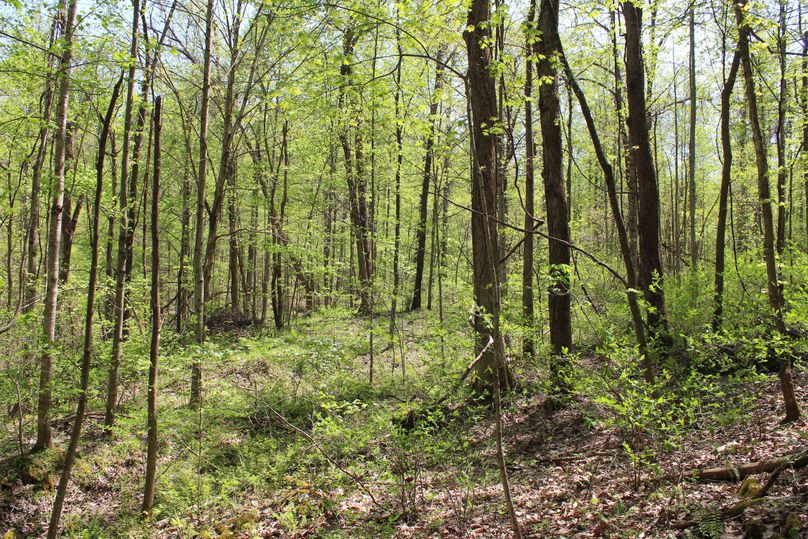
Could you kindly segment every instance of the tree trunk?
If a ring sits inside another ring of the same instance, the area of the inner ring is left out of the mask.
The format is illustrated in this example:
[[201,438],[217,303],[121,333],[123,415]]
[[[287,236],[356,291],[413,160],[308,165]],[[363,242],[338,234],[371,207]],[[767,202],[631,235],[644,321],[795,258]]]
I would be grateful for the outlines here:
[[713,331],[718,331],[722,325],[723,314],[726,224],[727,220],[729,191],[732,177],[732,164],[733,158],[731,145],[730,118],[731,97],[737,76],[740,60],[739,52],[736,48],[729,72],[724,83],[721,95],[720,118],[720,134],[723,157],[717,221],[715,256],[714,293],[714,308],[712,322]]
[[533,277],[534,259],[534,237],[532,233],[537,221],[535,217],[535,187],[534,183],[535,155],[535,145],[533,137],[533,103],[532,99],[533,77],[533,48],[538,38],[535,19],[536,5],[536,0],[531,0],[525,30],[525,82],[524,86],[525,104],[525,163],[524,224],[522,282],[522,314],[525,327],[525,336],[523,342],[523,358],[529,361],[535,354],[535,323]]
[[563,148],[557,70],[554,58],[559,53],[558,18],[559,0],[541,0],[538,27],[542,35],[536,47],[537,57],[537,75],[543,82],[539,89],[539,107],[542,136],[542,174],[546,205],[549,240],[549,263],[550,281],[548,289],[548,303],[551,345],[555,358],[551,366],[552,383],[557,391],[565,394],[569,389],[569,381],[565,379],[566,360],[562,358],[572,352],[572,327],[569,289],[571,278],[570,234],[563,168]]
[[788,208],[786,194],[787,168],[785,152],[787,134],[786,129],[786,105],[788,101],[786,51],[786,0],[779,0],[779,21],[777,39],[777,47],[779,71],[779,95],[777,99],[777,117],[775,133],[777,162],[777,219],[776,250],[778,255],[782,255],[786,242],[786,227]]
[[689,191],[689,239],[691,272],[697,271],[699,259],[699,250],[696,235],[696,210],[697,202],[695,169],[696,165],[696,137],[697,103],[696,76],[695,45],[695,5],[691,5],[689,11],[689,88],[690,98],[689,121],[688,169]]
[[[340,68],[340,73],[344,82],[340,92],[339,105],[342,115],[346,117],[339,128],[339,137],[342,146],[349,194],[351,219],[357,251],[357,264],[359,279],[360,313],[369,315],[371,308],[371,296],[372,270],[370,258],[371,250],[368,235],[368,219],[365,195],[362,161],[360,126],[356,126],[355,147],[351,148],[349,122],[347,116],[352,115],[352,106],[346,94],[352,83],[352,68],[353,54],[358,38],[352,27],[344,30],[343,49],[344,59]],[[360,119],[355,118],[358,124]]]
[[486,45],[491,39],[489,4],[488,0],[474,0],[471,5],[468,14],[467,28],[464,34],[468,55],[467,86],[472,143],[472,247],[474,296],[476,307],[473,317],[473,324],[477,335],[476,344],[480,359],[477,363],[473,385],[475,392],[490,398],[495,379],[499,380],[501,387],[506,388],[511,387],[511,377],[500,353],[504,352],[500,331],[500,291],[497,263],[498,244],[497,215],[498,190],[497,165],[497,136],[492,122],[499,122],[496,94],[496,84],[491,71],[491,47]]
[[434,146],[437,122],[436,118],[441,97],[444,70],[440,53],[438,53],[435,75],[435,85],[430,99],[429,114],[430,129],[425,142],[425,153],[419,207],[419,219],[416,234],[416,248],[415,261],[416,265],[412,300],[410,304],[410,310],[421,309],[423,277],[425,262],[427,226],[428,200],[429,189],[431,181],[434,156]]
[[659,239],[660,229],[658,185],[650,145],[646,104],[644,67],[641,36],[642,20],[642,10],[637,8],[633,2],[621,3],[625,18],[626,44],[625,55],[629,137],[633,154],[632,159],[636,170],[638,183],[639,283],[642,288],[648,307],[647,317],[649,337],[653,338],[665,335],[667,331],[662,265],[659,250]]
[[[396,161],[394,195],[395,203],[393,261],[393,288],[391,298],[389,336],[393,360],[395,355],[396,320],[400,279],[399,265],[401,225],[401,173],[403,161],[403,125],[401,115],[401,104],[402,98],[401,81],[402,63],[401,30],[397,25],[396,32],[396,42],[398,54],[398,63],[395,76],[396,89],[394,98],[395,108],[395,121]],[[425,160],[425,179],[422,185],[419,235],[425,227],[425,213],[424,209],[428,187],[428,179],[431,175],[431,156],[435,121],[433,116],[438,110],[432,108],[436,102],[433,95],[433,102],[430,106],[430,120],[432,124],[427,141],[427,156]],[[415,289],[411,309],[420,308],[420,289],[419,276],[416,275]],[[418,250],[424,247],[425,237],[418,236]],[[416,257],[420,256],[420,266],[423,273],[423,252],[417,252]],[[400,21],[397,9],[396,14],[396,22]],[[405,360],[402,356],[402,368]],[[436,74],[436,88],[438,83]]]
[[47,282],[43,321],[44,344],[42,353],[38,397],[37,434],[34,451],[51,447],[52,439],[50,423],[50,413],[52,397],[51,379],[53,354],[56,346],[56,323],[59,281],[59,259],[61,240],[61,223],[65,181],[68,109],[74,30],[77,8],[77,0],[70,0],[57,12],[56,17],[66,17],[64,32],[64,43],[59,63],[59,70],[57,74],[58,92],[56,111],[56,131],[54,155],[54,174],[55,180],[52,192],[52,203],[48,239]]
[[[55,539],[58,535],[61,514],[76,454],[87,403],[87,396],[93,351],[93,320],[95,309],[95,296],[98,272],[101,209],[103,193],[103,175],[107,140],[115,111],[115,107],[122,82],[122,77],[115,85],[102,125],[96,164],[96,182],[91,237],[91,262],[84,325],[84,336],[77,406],[68,447],[53,505],[47,533],[48,539]],[[77,0],[73,0],[70,4],[66,30],[67,52],[62,55],[62,63],[65,71],[60,86],[66,87],[69,77],[73,32],[73,25],[76,16]],[[61,97],[67,94],[60,89],[60,104],[57,118],[63,119],[66,111],[67,100]],[[60,131],[57,135],[57,147],[59,147],[59,134],[64,135],[64,123],[58,123]]]
[[147,414],[147,447],[146,468],[142,510],[145,515],[150,515],[153,507],[157,464],[158,434],[158,423],[156,405],[156,398],[161,322],[160,281],[160,258],[159,213],[161,169],[161,119],[162,97],[158,96],[155,100],[153,120],[154,146],[154,167],[152,179],[151,224],[151,308],[152,321],[150,349],[150,363],[148,379]]
[[603,172],[609,200],[616,229],[621,253],[626,271],[626,293],[636,338],[643,358],[642,363],[645,378],[649,383],[653,381],[653,371],[647,353],[647,341],[641,312],[637,297],[638,282],[629,235],[620,208],[620,204],[614,172],[601,143],[595,124],[592,113],[584,94],[577,82],[560,45],[559,47],[562,63],[567,81],[578,101],[599,163]]
[[[750,29],[745,19],[746,0],[740,0],[735,6],[735,11],[739,34],[738,49],[743,70],[750,125],[755,149],[757,172],[758,194],[764,237],[763,249],[767,273],[767,286],[769,306],[774,316],[777,331],[783,335],[787,334],[783,314],[784,302],[782,289],[778,281],[779,277],[775,248],[775,235],[771,203],[766,146],[759,119],[753,72],[749,47],[749,39]],[[799,406],[795,396],[792,376],[791,357],[780,358],[780,380],[786,412],[786,421],[797,420],[801,414]]]
[[[143,130],[145,126],[145,104],[148,94],[148,76],[144,77],[141,89],[142,102],[138,109],[138,115],[131,154],[132,165],[130,170],[130,153],[129,148],[132,137],[132,111],[134,104],[134,84],[136,73],[136,61],[130,65],[125,107],[124,130],[122,148],[121,175],[119,189],[119,229],[114,308],[115,312],[111,358],[107,389],[104,424],[108,434],[114,423],[118,399],[119,372],[122,344],[125,337],[125,327],[128,316],[125,297],[126,287],[132,266],[132,247],[136,213],[136,199],[140,152]],[[139,37],[140,0],[134,0],[133,5],[132,39],[130,53],[132,58],[137,58]]]
[[[47,51],[47,75],[45,79],[45,87],[41,98],[42,126],[39,132],[37,152],[32,171],[32,176],[29,221],[27,233],[27,243],[25,296],[22,309],[24,313],[31,312],[37,300],[37,278],[39,262],[40,193],[42,172],[48,152],[48,144],[52,114],[53,78],[50,74],[53,66],[53,55]],[[60,17],[55,17],[52,26],[50,41],[50,47],[59,38],[61,21]]]
[[[201,345],[205,340],[205,291],[206,287],[204,269],[204,234],[206,210],[206,200],[205,194],[208,158],[208,120],[210,101],[210,89],[212,34],[212,24],[214,4],[214,0],[207,0],[205,24],[205,41],[200,121],[197,187],[196,214],[193,267],[194,271],[194,285],[195,333],[196,341]],[[201,404],[202,381],[202,368],[200,362],[196,361],[192,364],[190,406],[196,408]]]
[[79,218],[84,202],[84,195],[80,196],[76,204],[75,208],[72,208],[72,197],[66,193],[65,198],[62,223],[62,241],[60,271],[60,281],[63,285],[68,282],[72,255],[73,241]]

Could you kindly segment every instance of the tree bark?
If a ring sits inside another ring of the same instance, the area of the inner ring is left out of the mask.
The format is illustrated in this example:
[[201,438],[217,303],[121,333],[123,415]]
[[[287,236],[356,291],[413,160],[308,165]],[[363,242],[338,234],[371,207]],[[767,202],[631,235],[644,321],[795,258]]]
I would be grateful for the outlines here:
[[435,74],[435,85],[430,99],[429,116],[430,127],[425,143],[425,151],[419,207],[419,219],[416,234],[415,274],[413,295],[410,304],[410,310],[421,309],[422,297],[423,276],[425,263],[427,225],[428,201],[429,188],[431,183],[434,158],[434,147],[437,122],[438,107],[440,103],[443,81],[444,70],[440,53],[438,53]]
[[[96,166],[96,184],[93,211],[91,238],[91,262],[84,325],[84,338],[82,354],[78,401],[69,443],[56,493],[49,523],[47,535],[49,539],[55,539],[58,535],[61,514],[76,454],[86,407],[93,348],[93,321],[95,310],[95,296],[98,272],[101,209],[103,194],[103,181],[106,146],[115,112],[117,99],[123,79],[119,78],[114,88],[101,128]],[[69,10],[73,13],[68,18],[66,34],[68,51],[72,48],[73,21],[75,20],[77,0],[72,0]],[[63,57],[63,65],[69,70],[70,56],[68,52],[67,60]]]
[[[134,104],[134,86],[136,74],[136,61],[139,45],[139,22],[142,8],[140,0],[133,0],[132,35],[130,53],[132,60],[128,73],[123,138],[118,210],[119,214],[119,228],[117,262],[115,274],[116,282],[115,289],[113,338],[106,398],[104,424],[108,434],[115,421],[115,416],[118,400],[119,371],[122,345],[125,337],[125,328],[128,315],[126,307],[126,286],[132,265],[132,245],[134,237],[135,204],[139,169],[138,163],[142,141],[142,134],[145,124],[145,100],[148,95],[148,82],[145,76],[140,95],[144,100],[138,108],[137,124],[132,135],[132,115]],[[130,171],[130,143],[134,137],[134,144],[131,153],[132,166]]]
[[157,467],[158,425],[156,396],[161,325],[160,278],[160,251],[159,212],[161,169],[161,118],[162,96],[155,98],[153,121],[154,145],[154,167],[152,179],[151,224],[151,308],[152,320],[150,350],[150,363],[148,379],[147,414],[147,447],[146,468],[142,510],[145,515],[150,515],[153,508]]
[[[757,171],[758,197],[763,228],[763,250],[767,273],[767,288],[769,305],[773,315],[777,331],[784,336],[787,332],[783,315],[784,302],[782,288],[779,283],[779,271],[777,265],[774,224],[772,211],[766,143],[761,129],[757,105],[757,98],[749,48],[749,40],[750,28],[745,18],[746,0],[741,0],[734,6],[739,35],[738,48],[744,76],[749,121],[752,132],[755,151]],[[791,357],[780,358],[780,381],[786,412],[786,421],[793,421],[799,418],[801,414],[799,406],[795,396],[792,376]]]
[[571,271],[570,234],[563,163],[563,143],[561,129],[560,103],[558,91],[557,57],[560,53],[558,27],[558,0],[541,0],[538,23],[541,36],[536,46],[537,58],[537,74],[542,83],[539,89],[539,107],[542,136],[542,168],[549,237],[549,263],[550,281],[548,289],[548,304],[551,346],[555,357],[551,366],[552,384],[559,393],[569,392],[569,381],[565,379],[566,361],[562,358],[572,352],[572,330],[570,293]]
[[650,144],[645,89],[645,79],[641,36],[642,20],[642,10],[636,7],[633,2],[622,2],[622,7],[625,19],[626,41],[625,59],[626,69],[626,89],[628,105],[628,123],[633,163],[637,174],[638,186],[638,247],[639,265],[638,280],[648,305],[647,322],[650,339],[667,334],[667,327],[662,264],[659,251],[660,220],[659,215],[659,198],[657,180]]
[[[196,215],[193,264],[194,280],[195,335],[197,343],[202,344],[205,340],[205,303],[206,299],[205,290],[206,286],[204,268],[204,234],[206,211],[206,197],[205,193],[207,172],[208,155],[208,127],[210,99],[211,52],[212,46],[212,24],[214,4],[214,0],[207,0],[205,23],[205,40],[199,139],[199,149],[197,175]],[[190,406],[196,408],[201,404],[202,381],[202,368],[200,362],[196,361],[192,364]]]
[[691,5],[689,11],[689,91],[690,95],[689,120],[688,163],[689,197],[689,239],[691,272],[697,271],[699,259],[699,249],[696,234],[696,212],[697,202],[695,169],[696,165],[696,132],[697,110],[696,70],[695,49],[695,5]]
[[[473,325],[477,335],[477,352],[482,354],[476,366],[473,387],[478,394],[491,396],[495,378],[503,389],[511,386],[510,374],[500,353],[505,353],[500,333],[500,287],[497,264],[498,243],[497,216],[498,189],[497,130],[499,121],[496,94],[496,85],[491,69],[491,47],[486,45],[491,40],[490,17],[490,5],[488,0],[474,0],[469,8],[466,32],[464,34],[468,55],[467,85],[472,147],[472,214],[471,218],[473,273],[473,284],[476,307],[473,317]],[[493,346],[487,346],[489,339],[493,339]]]
[[723,317],[726,224],[727,220],[729,192],[732,176],[732,165],[733,159],[731,143],[730,122],[730,114],[731,98],[738,72],[740,61],[739,52],[736,48],[732,62],[721,93],[720,120],[720,132],[722,151],[723,156],[716,235],[714,286],[714,310],[711,324],[714,331],[720,330]]
[[637,297],[638,282],[634,256],[631,250],[630,237],[620,207],[616,181],[613,169],[604,150],[599,137],[591,110],[583,93],[566,58],[563,53],[563,49],[559,46],[562,64],[567,81],[578,101],[599,163],[603,172],[609,200],[616,229],[621,253],[626,271],[626,292],[636,339],[643,357],[642,364],[646,381],[653,382],[653,371],[647,353],[647,340],[641,312]]
[[38,397],[37,434],[34,451],[50,447],[52,443],[50,416],[52,397],[51,383],[53,354],[56,347],[56,325],[59,279],[59,259],[61,240],[61,226],[66,168],[67,124],[74,31],[77,8],[77,0],[68,0],[57,12],[56,17],[65,17],[64,42],[57,73],[58,91],[56,110],[56,132],[54,154],[54,181],[48,239],[47,282],[43,321],[44,344],[41,359]]
[[532,95],[533,81],[533,48],[538,38],[535,19],[536,0],[531,0],[525,30],[525,77],[524,92],[525,100],[524,104],[525,124],[525,163],[524,224],[522,282],[522,314],[525,327],[525,336],[523,340],[523,357],[529,361],[535,354],[534,324],[535,320],[533,280],[534,254],[534,239],[532,231],[536,224],[535,211],[535,184],[534,179],[535,157],[535,145],[533,135],[533,99]]

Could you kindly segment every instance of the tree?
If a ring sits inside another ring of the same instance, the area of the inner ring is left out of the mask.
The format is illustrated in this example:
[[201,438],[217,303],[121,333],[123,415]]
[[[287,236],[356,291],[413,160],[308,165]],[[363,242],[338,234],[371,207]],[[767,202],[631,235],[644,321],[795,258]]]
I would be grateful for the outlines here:
[[497,133],[501,128],[497,113],[496,84],[491,71],[491,48],[485,45],[491,40],[490,17],[490,6],[488,0],[475,0],[469,8],[467,26],[464,36],[468,51],[467,95],[470,115],[472,160],[471,217],[473,272],[473,284],[476,307],[473,317],[473,325],[477,334],[477,351],[481,358],[476,362],[474,387],[478,393],[490,393],[495,377],[501,387],[510,387],[510,375],[501,356],[500,311],[500,285],[496,263],[498,250],[497,195],[498,186]]
[[[779,282],[779,273],[777,265],[775,239],[766,145],[760,123],[757,104],[757,97],[749,47],[750,28],[745,16],[746,0],[741,0],[734,8],[738,30],[738,51],[744,78],[749,122],[752,132],[757,172],[758,199],[761,210],[761,217],[763,229],[763,254],[766,267],[768,301],[777,331],[786,336],[787,330],[783,315],[784,301],[782,288]],[[801,414],[794,390],[790,357],[780,357],[780,380],[786,412],[785,421],[793,421],[799,418]]]
[[[208,158],[208,129],[210,98],[210,82],[212,39],[212,25],[214,0],[208,0],[206,9],[205,22],[205,40],[203,66],[203,71],[199,137],[199,149],[197,174],[196,216],[193,265],[194,279],[195,335],[197,343],[202,344],[205,340],[205,305],[206,297],[205,293],[204,250],[204,229],[206,213],[206,201],[205,194]],[[193,408],[201,405],[202,378],[201,365],[197,360],[192,366],[190,403]]]
[[551,347],[556,357],[552,366],[553,386],[562,394],[569,391],[564,356],[572,352],[572,324],[570,306],[570,289],[572,276],[570,246],[570,234],[563,165],[563,143],[562,139],[557,67],[559,51],[558,22],[558,0],[542,0],[540,5],[538,27],[541,36],[536,46],[537,60],[537,76],[542,83],[539,88],[539,107],[542,136],[542,171],[547,215],[550,281],[548,291],[548,303]]
[[148,380],[148,387],[147,451],[145,481],[142,508],[143,513],[147,515],[151,514],[154,502],[157,462],[158,436],[158,422],[156,404],[158,367],[161,329],[160,276],[160,242],[159,223],[161,168],[161,121],[162,99],[159,95],[155,101],[153,116],[154,150],[154,169],[152,179],[151,220],[151,311],[152,315],[151,324],[150,360]]
[[67,142],[68,136],[68,108],[70,92],[71,63],[73,55],[73,46],[77,6],[77,0],[70,0],[61,5],[55,16],[65,19],[63,48],[59,61],[57,76],[58,90],[56,108],[56,134],[54,152],[54,180],[56,184],[52,186],[53,200],[51,208],[48,239],[47,281],[43,321],[44,342],[41,358],[37,420],[37,436],[33,451],[49,448],[52,443],[50,416],[52,393],[51,383],[53,354],[57,345],[56,338],[56,325],[59,284],[59,259],[61,240],[61,225],[64,196]]
[[[95,310],[95,297],[98,275],[100,228],[106,146],[115,112],[117,99],[123,79],[121,75],[114,87],[108,108],[102,122],[96,164],[96,182],[93,211],[91,242],[91,262],[84,322],[84,333],[78,399],[69,443],[55,497],[47,534],[49,539],[57,538],[61,514],[76,455],[87,404],[90,374],[93,351],[93,321]],[[70,36],[68,43],[72,49],[72,31],[77,9],[77,1],[73,0],[68,8],[69,13],[66,36]],[[63,54],[62,61],[64,66],[69,66],[70,56],[66,62]]]
[[638,181],[638,194],[639,266],[638,279],[648,306],[647,321],[650,338],[666,334],[667,330],[662,264],[659,251],[660,226],[659,209],[659,196],[656,173],[652,156],[647,118],[642,39],[642,10],[632,2],[621,3],[625,21],[625,44],[626,90],[628,106],[628,127],[633,161]]

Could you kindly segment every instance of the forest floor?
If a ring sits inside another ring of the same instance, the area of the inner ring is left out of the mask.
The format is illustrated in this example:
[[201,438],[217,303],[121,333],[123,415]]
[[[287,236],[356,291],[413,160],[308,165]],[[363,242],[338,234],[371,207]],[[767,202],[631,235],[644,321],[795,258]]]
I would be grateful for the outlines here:
[[[442,334],[412,314],[402,319],[401,341],[394,349],[407,350],[407,375],[403,377],[382,337],[377,338],[375,385],[366,384],[368,364],[366,323],[346,316],[338,322],[317,316],[279,334],[232,336],[195,353],[168,342],[161,375],[161,455],[156,513],[144,523],[138,514],[144,457],[143,387],[135,376],[124,380],[126,389],[118,425],[111,442],[102,437],[99,422],[100,400],[94,400],[64,514],[66,537],[511,537],[496,465],[493,420],[488,408],[469,406],[461,394],[452,397],[449,406],[427,406],[448,391],[468,362],[469,341],[462,332]],[[717,514],[738,501],[738,483],[702,483],[680,477],[688,470],[775,458],[807,446],[808,432],[805,421],[781,426],[783,412],[775,375],[718,381],[712,398],[665,411],[691,414],[687,423],[668,416],[667,423],[687,426],[648,428],[644,412],[611,403],[599,387],[576,387],[576,395],[562,408],[551,408],[540,394],[539,367],[518,372],[524,383],[504,406],[504,436],[509,476],[520,523],[526,537],[743,537],[751,522],[758,522],[759,537],[808,537],[808,474],[805,469],[784,471],[765,499],[724,523]],[[0,466],[0,534],[12,529],[22,538],[42,535],[54,493],[48,481],[25,481],[13,471],[13,456]],[[195,412],[185,406],[188,363],[204,354],[207,405]],[[802,371],[795,376],[800,403],[808,403],[808,376]],[[600,372],[603,358],[581,359],[583,372]],[[68,421],[57,420],[57,446],[65,447]],[[696,524],[685,529],[676,527],[687,520]]]

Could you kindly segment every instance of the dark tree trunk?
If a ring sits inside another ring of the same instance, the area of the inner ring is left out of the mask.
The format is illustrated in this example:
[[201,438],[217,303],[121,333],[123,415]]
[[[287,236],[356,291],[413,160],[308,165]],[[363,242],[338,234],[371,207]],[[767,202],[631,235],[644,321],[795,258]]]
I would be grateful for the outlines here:
[[712,327],[715,332],[721,327],[723,315],[725,256],[725,243],[729,193],[732,176],[732,164],[733,158],[731,145],[730,118],[731,97],[737,76],[740,62],[739,52],[736,50],[721,93],[720,120],[720,132],[722,152],[723,156],[716,236],[714,286],[714,308],[712,322]]
[[[136,65],[130,67],[125,108],[124,138],[122,146],[121,176],[119,190],[119,229],[114,309],[115,311],[112,348],[106,398],[104,424],[108,434],[114,423],[118,401],[119,371],[123,342],[126,336],[126,324],[128,317],[126,305],[126,285],[131,274],[133,259],[133,245],[136,215],[137,186],[139,178],[139,161],[146,119],[146,102],[148,98],[149,78],[145,76],[141,86],[141,103],[138,109],[137,123],[132,135],[132,110],[134,102],[134,79],[136,75]],[[136,57],[138,49],[138,21],[140,17],[140,0],[134,0],[133,13],[131,55]],[[131,158],[132,164],[130,170],[130,139],[133,143]]]
[[[779,4],[779,21],[777,39],[777,51],[779,70],[779,95],[777,99],[777,118],[775,131],[777,164],[777,215],[776,250],[778,255],[782,255],[786,242],[786,230],[787,214],[789,209],[786,198],[787,168],[785,152],[786,142],[786,106],[788,99],[786,53],[786,0],[781,0]],[[807,151],[804,147],[803,151]]]
[[532,99],[533,77],[533,47],[538,38],[535,19],[536,0],[531,0],[527,18],[525,33],[525,83],[524,87],[525,101],[525,184],[524,203],[525,209],[524,224],[522,282],[522,307],[523,323],[525,327],[525,336],[523,342],[523,357],[528,360],[535,355],[534,325],[535,321],[533,280],[534,254],[534,237],[532,231],[536,225],[535,210],[535,190],[534,179],[535,157],[535,145],[533,137],[533,103]]
[[426,248],[427,221],[429,188],[431,183],[434,158],[434,147],[437,122],[437,116],[444,71],[440,52],[438,55],[435,76],[435,85],[430,102],[429,113],[430,129],[425,142],[425,153],[419,207],[419,219],[416,234],[415,274],[413,296],[410,305],[411,310],[421,309],[421,301]]
[[[350,205],[351,222],[356,245],[359,281],[360,311],[363,315],[371,312],[372,277],[371,254],[371,244],[368,237],[369,227],[366,199],[365,179],[363,174],[360,126],[355,127],[356,133],[354,139],[355,147],[351,148],[350,135],[350,127],[346,121],[339,128],[339,138],[342,145]],[[343,47],[344,59],[340,68],[340,73],[343,80],[339,98],[339,109],[346,115],[354,115],[347,93],[352,83],[352,68],[353,54],[358,38],[352,28],[347,28],[344,33]]]
[[68,282],[72,255],[74,235],[77,227],[84,201],[84,195],[80,196],[76,204],[75,208],[72,208],[72,197],[66,194],[65,199],[62,223],[62,241],[60,271],[60,282],[64,284]]
[[[206,214],[206,184],[208,156],[208,127],[210,99],[211,52],[212,46],[212,24],[214,5],[214,0],[207,0],[205,23],[205,40],[199,137],[199,153],[198,157],[196,211],[193,267],[194,273],[194,287],[195,333],[196,341],[201,344],[205,342],[205,305],[206,299],[205,292],[206,288],[204,266],[205,254],[204,233]],[[196,361],[192,364],[190,406],[196,408],[201,404],[202,382],[202,368],[200,362]]]
[[639,265],[638,280],[648,304],[647,322],[650,338],[664,336],[667,332],[667,327],[663,281],[663,270],[659,250],[660,219],[659,214],[659,200],[657,180],[650,144],[646,104],[644,67],[641,36],[642,22],[642,10],[637,8],[632,2],[621,3],[625,18],[626,44],[625,55],[629,137],[633,155],[632,159],[637,174],[638,186],[638,227],[639,237],[638,247]]
[[142,511],[146,515],[150,515],[153,508],[157,466],[158,432],[157,404],[156,400],[161,324],[160,279],[160,248],[159,219],[161,167],[161,117],[162,99],[159,95],[155,100],[153,120],[154,146],[154,167],[152,179],[151,221],[151,323],[150,362],[148,379],[147,414],[147,446],[146,467]]
[[689,122],[688,160],[689,200],[689,240],[691,271],[695,272],[698,268],[699,256],[699,248],[696,235],[696,212],[697,202],[695,169],[696,165],[696,131],[697,109],[696,71],[695,48],[695,5],[691,5],[689,11],[689,91],[690,97]]
[[[738,49],[743,70],[748,110],[749,122],[752,132],[756,158],[758,191],[758,197],[763,228],[763,249],[767,273],[767,286],[769,306],[774,316],[776,329],[783,335],[787,334],[783,313],[784,303],[782,289],[778,281],[778,271],[775,247],[775,237],[768,172],[768,164],[766,146],[759,120],[756,91],[749,47],[749,39],[750,29],[745,19],[746,0],[740,0],[735,6],[735,11],[739,34]],[[801,414],[799,406],[795,396],[792,375],[791,357],[782,357],[780,361],[780,380],[786,412],[786,421],[797,420]]]
[[561,59],[567,81],[575,94],[582,112],[599,163],[603,172],[609,200],[616,229],[621,253],[626,271],[626,292],[636,338],[641,352],[644,356],[643,365],[645,379],[649,382],[653,381],[653,371],[646,353],[647,341],[641,311],[637,297],[638,282],[630,240],[620,207],[617,185],[613,169],[603,148],[597,131],[592,113],[582,90],[578,84],[560,46]]
[[548,291],[548,303],[551,347],[556,357],[551,368],[552,382],[558,392],[565,393],[569,388],[569,381],[564,379],[565,361],[563,357],[572,352],[572,329],[569,288],[571,279],[570,233],[563,166],[563,146],[556,63],[554,59],[559,52],[558,18],[559,0],[541,0],[538,23],[541,36],[536,48],[538,58],[537,75],[543,82],[539,89],[539,107],[542,136],[542,173],[546,205],[549,246],[550,281]]
[[500,332],[500,285],[497,271],[498,235],[497,221],[498,183],[497,136],[492,122],[499,122],[496,94],[496,84],[491,71],[491,47],[486,45],[491,39],[489,4],[488,0],[476,0],[471,4],[468,14],[467,29],[464,35],[468,53],[467,89],[472,141],[472,238],[473,284],[476,309],[473,318],[473,324],[477,334],[477,351],[481,356],[475,367],[474,389],[477,393],[490,395],[496,379],[501,387],[511,386],[511,378],[501,355],[505,351]]

